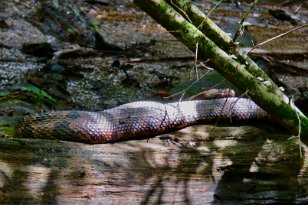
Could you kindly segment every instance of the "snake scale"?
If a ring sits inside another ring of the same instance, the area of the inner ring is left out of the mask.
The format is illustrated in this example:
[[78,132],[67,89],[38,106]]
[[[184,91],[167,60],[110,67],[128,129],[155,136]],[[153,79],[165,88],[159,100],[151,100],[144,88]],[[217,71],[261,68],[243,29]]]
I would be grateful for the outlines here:
[[189,126],[197,124],[234,123],[245,123],[254,120],[264,120],[269,119],[269,115],[252,101],[248,99],[238,98],[233,97],[231,98],[225,98],[206,100],[185,101],[169,103],[163,103],[148,101],[140,101],[124,104],[111,109],[98,112],[76,111],[56,111],[48,112],[32,115],[24,116],[16,126],[15,136],[21,137],[56,139],[94,144],[101,143],[111,143],[124,140],[141,139],[147,138],[177,130]]

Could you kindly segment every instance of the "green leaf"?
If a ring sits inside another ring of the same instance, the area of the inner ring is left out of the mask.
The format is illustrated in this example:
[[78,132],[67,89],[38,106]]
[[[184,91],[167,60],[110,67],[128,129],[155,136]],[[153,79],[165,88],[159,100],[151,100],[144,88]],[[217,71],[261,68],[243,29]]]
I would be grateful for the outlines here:
[[46,98],[52,102],[55,103],[56,101],[56,99],[55,99],[46,92],[44,90],[40,89],[37,87],[33,85],[29,84],[21,84],[23,85],[18,85],[13,88],[18,89],[24,91],[29,91],[35,94],[41,98]]

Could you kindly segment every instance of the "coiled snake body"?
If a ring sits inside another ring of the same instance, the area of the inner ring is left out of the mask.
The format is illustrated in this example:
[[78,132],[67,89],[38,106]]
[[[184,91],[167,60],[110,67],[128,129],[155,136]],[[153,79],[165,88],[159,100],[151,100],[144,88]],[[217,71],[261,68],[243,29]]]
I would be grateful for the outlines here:
[[56,111],[26,116],[17,124],[16,128],[15,135],[21,137],[56,139],[89,143],[93,144],[98,143],[108,143],[126,140],[147,138],[173,131],[196,124],[227,123],[232,123],[247,122],[253,120],[264,120],[269,118],[267,113],[259,107],[252,101],[248,99],[232,98],[219,98],[221,99],[186,101],[162,104],[162,103],[147,101],[141,101],[129,103],[110,109],[99,112],[73,111]]

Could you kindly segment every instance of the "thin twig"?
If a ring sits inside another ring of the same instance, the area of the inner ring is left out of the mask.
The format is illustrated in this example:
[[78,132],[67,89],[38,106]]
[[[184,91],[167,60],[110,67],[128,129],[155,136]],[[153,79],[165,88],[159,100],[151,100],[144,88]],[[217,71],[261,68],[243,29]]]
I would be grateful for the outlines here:
[[295,13],[296,15],[301,8],[302,6],[302,2],[295,10]]
[[[296,114],[298,121],[299,125],[298,123],[298,132],[297,136],[293,136],[287,139],[290,140],[295,138],[298,139],[300,143],[299,142],[299,147],[300,157],[302,158],[303,156],[301,146],[301,142],[302,142],[300,138],[301,136],[301,123],[302,123],[298,112],[296,112]],[[290,105],[292,106],[293,109],[295,107],[293,97],[292,98],[290,101]]]
[[179,101],[181,101],[187,90],[188,90],[194,85],[207,75],[210,71],[208,71],[198,79],[193,82],[184,89],[183,90],[176,93],[170,96],[170,98],[178,95],[181,94],[181,97]]
[[[301,135],[301,120],[299,116],[298,112],[296,112],[296,115],[298,119],[298,124],[299,122],[298,127],[298,133],[297,137],[299,140],[300,143],[301,141],[301,137],[300,139]],[[299,146],[300,155],[301,159],[303,157],[301,147],[301,142]],[[293,100],[292,99],[291,104],[293,108],[294,104]]]
[[195,54],[194,65],[194,69],[196,73],[196,78],[198,81],[199,77],[197,65],[198,55],[198,45],[199,45],[197,41],[196,46]]
[[[220,113],[214,125],[213,124],[213,128],[209,131],[208,135],[209,137],[213,130],[217,127],[217,126],[224,110],[226,106],[228,99],[228,97],[227,97],[221,110],[220,109]],[[231,104],[231,106],[229,111],[230,119],[231,124],[232,122],[232,110],[234,106],[234,105]],[[235,104],[237,101],[238,100],[239,100],[238,98],[236,101]]]
[[261,46],[272,41],[284,36],[290,33],[300,29],[304,27],[307,27],[308,25],[308,24],[303,24],[305,25],[302,25],[288,31],[278,35],[274,37],[260,43],[256,45],[250,50],[247,53],[247,54],[256,48]]
[[243,34],[244,29],[244,25],[243,25],[246,20],[250,14],[254,9],[256,5],[258,2],[258,0],[255,0],[252,4],[251,6],[247,12],[248,13],[245,13],[239,24],[239,26],[237,30],[234,35],[233,39],[231,40],[234,42],[236,42],[239,37]]
[[215,5],[208,13],[205,17],[203,21],[199,24],[197,28],[199,29],[203,24],[206,20],[211,14],[218,6],[222,1],[223,0],[221,0],[216,4]]
[[[299,126],[298,131],[298,136],[297,136],[300,142],[301,142],[301,138],[300,140],[301,134],[301,121],[298,113],[296,112],[297,117],[299,121],[299,125],[297,126]],[[300,154],[301,159],[303,156],[301,147],[301,143],[299,148]]]
[[175,7],[184,15],[185,15],[186,19],[191,23],[192,23],[191,19],[189,17],[185,12],[184,10],[183,10],[175,4],[174,4],[172,0],[170,0],[171,4]]
[[246,97],[248,93],[247,89],[244,93],[239,96],[237,100],[234,100],[236,101],[232,103],[230,109],[229,113],[230,119],[231,124],[232,122],[232,109],[233,109],[235,105],[238,101],[239,100],[244,96],[246,95]]

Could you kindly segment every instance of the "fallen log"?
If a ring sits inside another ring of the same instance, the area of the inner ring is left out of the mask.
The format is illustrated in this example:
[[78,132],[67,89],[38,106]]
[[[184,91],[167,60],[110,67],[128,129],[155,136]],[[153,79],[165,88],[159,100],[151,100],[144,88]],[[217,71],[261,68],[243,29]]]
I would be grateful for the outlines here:
[[[307,189],[308,180],[307,167],[307,152],[302,160],[299,155],[298,146],[294,140],[286,140],[289,136],[284,134],[248,126],[242,127],[216,127],[212,132],[213,126],[193,126],[168,135],[162,135],[152,139],[97,145],[89,145],[78,143],[51,140],[21,139],[0,139],[0,204],[148,204],[211,204],[215,203],[232,204],[265,204],[274,203],[303,204],[308,202]],[[267,139],[268,135],[273,138]]]

